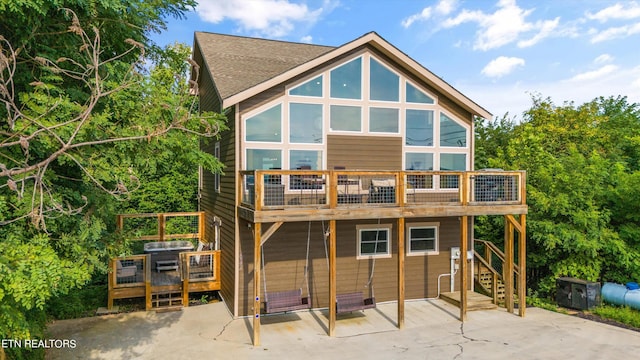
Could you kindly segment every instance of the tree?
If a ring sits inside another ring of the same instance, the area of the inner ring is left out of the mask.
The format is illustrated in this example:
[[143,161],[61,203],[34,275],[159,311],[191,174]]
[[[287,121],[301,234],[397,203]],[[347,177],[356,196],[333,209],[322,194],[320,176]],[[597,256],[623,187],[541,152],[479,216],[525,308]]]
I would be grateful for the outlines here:
[[[640,115],[637,104],[628,104],[625,98],[599,98],[579,106],[568,103],[558,107],[549,99],[534,97],[532,106],[522,123],[500,124],[495,128],[490,126],[479,134],[496,132],[509,139],[498,148],[493,147],[486,160],[492,167],[527,170],[527,200],[529,207],[527,239],[528,267],[534,287],[545,293],[551,293],[557,276],[573,276],[593,281],[598,280],[625,282],[640,276],[640,252],[634,239],[637,220],[625,210],[636,206],[628,195],[638,179],[638,133],[640,129]],[[484,220],[479,222],[477,230],[481,237],[496,229],[494,225]],[[491,141],[485,137],[479,137],[478,142]],[[489,144],[478,145],[484,148],[491,148]]]
[[[196,98],[189,96],[186,69],[190,66],[180,59],[189,53],[186,46],[175,46],[165,50],[155,49],[150,57],[146,50],[150,48],[135,38],[145,41],[148,30],[164,24],[158,16],[172,9],[181,13],[175,4],[186,5],[192,1],[154,1],[152,11],[149,2],[127,1],[62,1],[41,3],[33,1],[8,2],[0,0],[0,14],[12,24],[27,20],[20,18],[28,13],[59,14],[70,20],[65,31],[55,24],[59,19],[43,18],[26,37],[11,33],[0,38],[0,191],[0,332],[2,338],[42,338],[43,324],[33,319],[42,319],[42,308],[51,297],[66,293],[87,283],[93,274],[106,272],[106,259],[126,251],[121,239],[113,235],[113,215],[132,206],[144,207],[142,197],[133,191],[159,192],[173,187],[180,181],[166,176],[172,172],[194,181],[197,164],[211,171],[219,171],[221,165],[211,155],[200,152],[197,145],[200,138],[215,137],[224,126],[224,116],[207,112],[198,115]],[[133,26],[117,17],[118,11],[126,11],[125,4],[146,9],[135,24],[141,25],[147,21],[149,26]],[[74,3],[81,16],[70,10],[59,12],[48,5]],[[143,63],[145,54],[156,63],[148,71]],[[163,187],[146,183],[165,176]],[[177,166],[168,166],[171,157],[179,161]],[[120,33],[104,32],[105,29],[119,29]],[[133,198],[137,202],[133,204],[124,201]],[[176,201],[173,206],[187,206]]]

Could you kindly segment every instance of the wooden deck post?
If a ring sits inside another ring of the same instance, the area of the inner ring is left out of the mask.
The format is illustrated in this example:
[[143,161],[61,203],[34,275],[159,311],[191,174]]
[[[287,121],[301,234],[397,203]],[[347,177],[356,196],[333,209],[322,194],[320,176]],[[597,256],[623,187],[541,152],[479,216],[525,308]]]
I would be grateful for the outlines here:
[[519,315],[519,316],[524,317],[526,308],[526,215],[521,213],[520,218],[520,227],[521,231],[519,232],[518,255],[519,274],[518,287]]
[[145,307],[147,311],[152,310],[152,293],[151,270],[151,254],[146,254],[144,258],[144,262],[143,263],[145,275],[144,277],[145,285]]
[[189,290],[190,264],[190,258],[187,254],[181,253],[179,257],[179,261],[183,264],[179,267],[182,273],[181,276],[183,277],[182,288],[182,295],[183,299],[182,301],[183,307],[189,307]]
[[513,275],[514,266],[513,245],[513,226],[506,215],[505,218],[505,237],[504,241],[505,255],[505,260],[503,272],[503,280],[505,287],[505,306],[508,312],[512,313],[514,308],[513,296],[514,292]]
[[466,320],[467,304],[468,273],[467,259],[468,229],[468,216],[461,216],[460,231],[461,241],[460,246],[460,284],[460,321],[464,322]]
[[398,309],[398,328],[401,329],[404,327],[405,294],[405,219],[402,217],[398,219],[398,228],[397,232],[398,236]]
[[254,223],[254,263],[254,293],[253,316],[253,346],[260,346],[260,309],[261,305],[260,292],[260,285],[261,275],[260,271],[261,267],[261,223]]
[[159,241],[164,241],[165,231],[165,218],[164,214],[159,213],[158,216],[158,233]]
[[329,232],[330,230],[329,239],[329,324],[328,328],[329,336],[335,336],[336,312],[336,298],[337,294],[336,279],[336,220],[329,220]]
[[116,264],[116,260],[112,258],[110,258],[108,264],[109,262],[108,270],[109,268],[108,277],[108,305],[107,307],[110,311],[113,307],[113,292],[116,281],[116,273],[117,269]]
[[205,227],[206,229],[205,222],[205,212],[199,212],[198,217],[198,241],[204,243],[205,241]]

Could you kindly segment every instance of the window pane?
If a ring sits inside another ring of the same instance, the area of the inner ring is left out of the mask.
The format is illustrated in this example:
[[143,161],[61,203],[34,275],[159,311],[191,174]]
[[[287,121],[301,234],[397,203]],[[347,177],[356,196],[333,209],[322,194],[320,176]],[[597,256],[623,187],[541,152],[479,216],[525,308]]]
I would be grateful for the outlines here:
[[322,143],[323,137],[322,105],[318,104],[311,104],[291,103],[289,116],[290,118],[290,137],[289,141],[292,143]]
[[282,165],[281,156],[281,150],[257,149],[247,149],[247,166],[246,170],[254,170],[277,169],[281,169]]
[[413,240],[413,238],[424,239],[431,239],[435,238],[435,229],[433,228],[412,228],[411,231],[411,236]]
[[246,141],[275,142],[281,142],[281,104],[274,107],[247,119],[246,122]]
[[433,170],[433,153],[406,153],[406,163],[405,170]]
[[406,85],[406,101],[412,103],[434,104],[434,99],[424,93],[423,92],[407,82]]
[[386,229],[382,229],[380,230],[360,230],[360,255],[388,254],[388,239],[389,231]]
[[335,98],[356,99],[361,99],[361,72],[362,58],[358,58],[335,69],[330,72],[330,89],[331,97]]
[[399,133],[399,109],[383,108],[370,108],[369,121],[369,131],[372,132],[395,133]]
[[440,154],[440,170],[462,171],[466,171],[466,154]]
[[300,169],[300,168],[314,170],[322,169],[322,152],[314,150],[291,150],[289,154],[290,158],[289,161],[291,170]]
[[289,95],[305,96],[322,97],[322,91],[323,77],[319,76],[294,88],[289,91]]
[[411,243],[410,250],[418,252],[419,251],[435,251],[435,240],[412,240]]
[[406,145],[417,146],[433,146],[433,121],[434,113],[430,110],[412,110],[410,109],[406,111]]
[[370,62],[370,99],[373,100],[392,101],[399,102],[399,76],[394,73],[372,58]]
[[444,114],[440,113],[440,146],[453,147],[466,147],[466,129],[455,121]]
[[346,106],[332,105],[330,109],[330,129],[334,131],[361,131],[361,108],[353,106]]

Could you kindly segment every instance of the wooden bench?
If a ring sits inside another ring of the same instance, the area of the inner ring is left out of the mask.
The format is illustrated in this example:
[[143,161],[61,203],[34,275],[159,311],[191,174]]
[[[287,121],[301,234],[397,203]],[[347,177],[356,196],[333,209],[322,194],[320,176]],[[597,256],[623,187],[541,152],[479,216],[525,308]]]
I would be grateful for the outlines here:
[[343,313],[368,309],[376,307],[375,298],[368,298],[364,299],[362,292],[353,292],[355,293],[337,294],[336,297],[336,313],[340,314]]
[[267,292],[265,295],[265,313],[275,313],[284,312],[307,309],[310,309],[310,296],[302,297],[302,289],[295,290],[278,292]]

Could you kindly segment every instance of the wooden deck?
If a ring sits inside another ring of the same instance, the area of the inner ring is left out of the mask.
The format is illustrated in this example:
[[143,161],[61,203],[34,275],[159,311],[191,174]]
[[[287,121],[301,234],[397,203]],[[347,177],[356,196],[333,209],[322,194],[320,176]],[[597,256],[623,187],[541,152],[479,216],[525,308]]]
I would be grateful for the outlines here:
[[522,171],[480,171],[458,172],[430,171],[336,171],[284,170],[240,171],[238,187],[242,204],[238,208],[239,216],[251,222],[264,222],[313,221],[336,219],[401,218],[447,216],[510,215],[526,214],[528,210],[526,203],[526,174]]
[[[492,298],[478,293],[469,291],[467,294],[467,310],[471,311],[478,310],[491,310],[499,308],[494,304]],[[448,292],[440,294],[440,299],[448,302],[455,306],[460,307],[460,291],[454,292]]]

